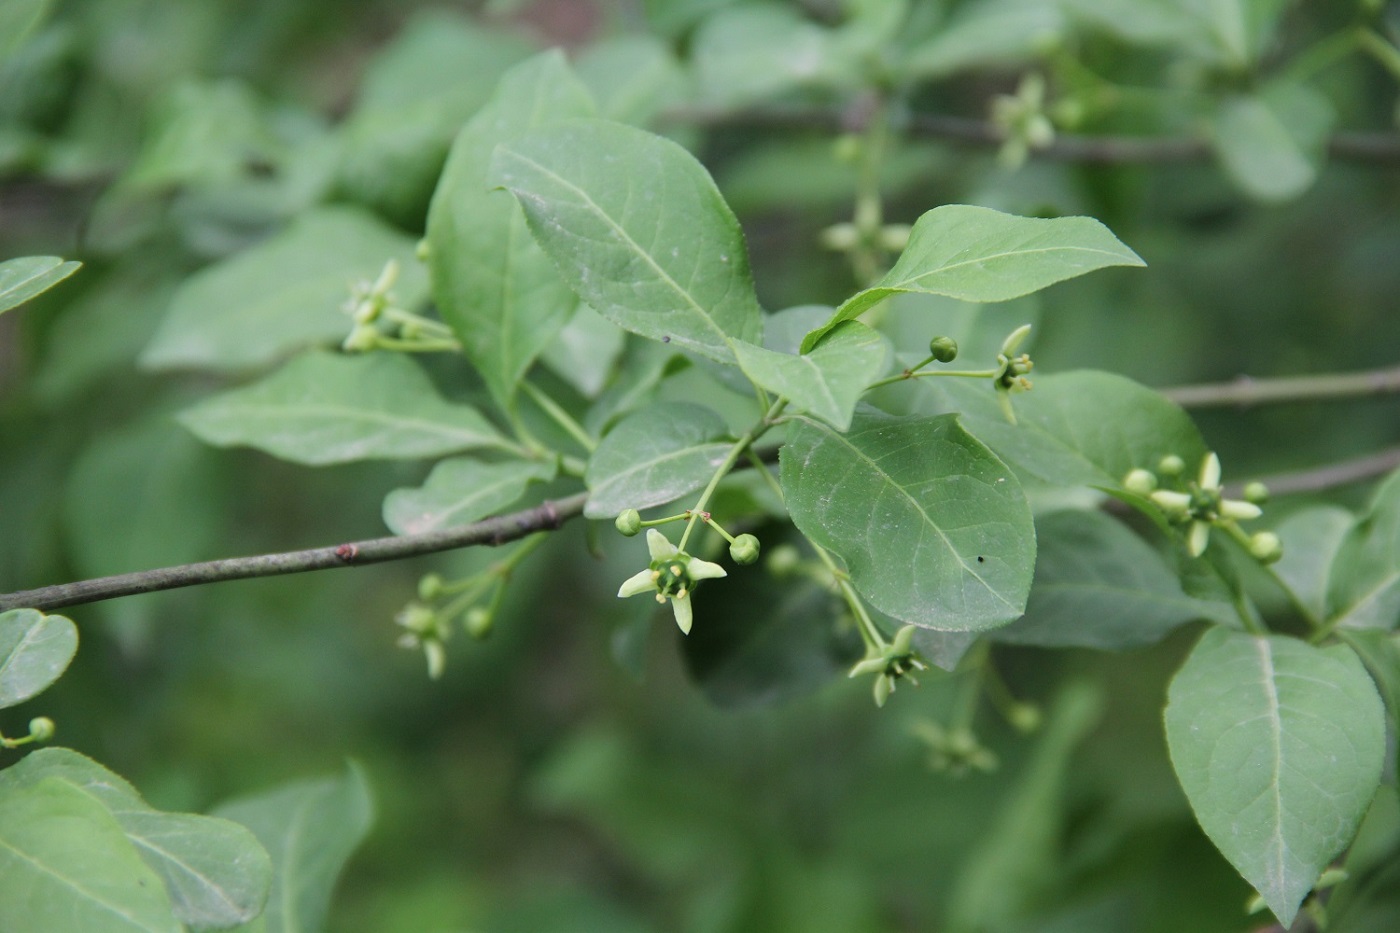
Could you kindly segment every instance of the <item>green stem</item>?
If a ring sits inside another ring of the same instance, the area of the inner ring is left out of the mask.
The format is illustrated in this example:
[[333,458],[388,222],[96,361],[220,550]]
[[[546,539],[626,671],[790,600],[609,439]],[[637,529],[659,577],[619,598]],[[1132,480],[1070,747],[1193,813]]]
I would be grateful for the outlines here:
[[983,370],[921,370],[916,368],[911,370],[906,370],[896,375],[879,380],[867,386],[867,391],[888,385],[917,378],[931,377],[994,378],[999,374],[999,370],[995,369]]
[[883,219],[883,206],[880,180],[888,137],[888,102],[882,95],[876,102],[863,134],[862,156],[857,182],[853,220],[858,236],[858,246],[849,253],[856,279],[863,285],[874,283],[882,274],[882,252],[878,245]]
[[440,338],[430,338],[410,340],[391,337],[381,334],[375,337],[375,346],[381,349],[409,353],[432,352],[459,352],[462,348],[460,343],[456,339]]
[[952,730],[970,730],[976,711],[976,701],[982,690],[985,672],[988,665],[988,649],[985,642],[981,642],[974,648],[975,652],[956,697],[952,716],[950,718],[950,726]]
[[749,460],[754,468],[778,498],[779,502],[785,502],[785,497],[781,485],[760,457],[750,448],[747,453]]
[[1400,81],[1400,50],[1373,29],[1362,29],[1357,34],[1356,41],[1360,48],[1369,54],[1396,79]]
[[854,617],[868,656],[879,656],[888,647],[888,643],[874,623],[864,605],[862,600],[849,581],[847,574],[838,567],[829,553],[822,547],[808,540],[815,552],[831,574]]
[[732,445],[724,460],[716,470],[694,506],[690,509],[691,515],[678,545],[678,550],[684,551],[691,534],[706,508],[711,497],[721,481],[733,468],[740,456],[759,438],[773,426],[773,421],[789,401],[784,398],[778,398],[770,407],[761,420],[752,427]]
[[415,326],[443,337],[451,337],[453,333],[450,327],[440,322],[397,308],[390,307],[385,309],[382,313],[388,319],[402,326]]
[[1286,70],[1290,79],[1300,82],[1310,80],[1319,72],[1349,55],[1362,46],[1361,33],[1367,31],[1348,28],[1323,38],[1296,56],[1287,66]]
[[[1279,576],[1274,565],[1255,559],[1251,556],[1253,560],[1285,595],[1299,616],[1304,619],[1311,629],[1316,632],[1324,626],[1322,621],[1283,578]],[[1232,522],[1220,526],[1248,555],[1250,546],[1250,537],[1236,523]]]
[[578,422],[574,419],[546,393],[527,381],[523,381],[520,386],[537,406],[587,451],[591,453],[596,449],[597,443],[583,428]]

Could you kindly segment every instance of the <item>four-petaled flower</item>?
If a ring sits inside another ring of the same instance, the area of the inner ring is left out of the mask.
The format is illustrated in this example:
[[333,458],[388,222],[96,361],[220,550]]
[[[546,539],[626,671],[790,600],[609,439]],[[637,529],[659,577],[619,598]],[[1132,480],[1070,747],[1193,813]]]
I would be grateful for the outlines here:
[[677,625],[683,633],[690,634],[693,618],[690,597],[699,581],[727,576],[726,570],[716,564],[693,557],[679,550],[657,529],[648,529],[646,538],[651,560],[648,568],[625,580],[618,592],[618,597],[628,597],[648,592],[654,593],[657,601],[664,603],[669,597]]

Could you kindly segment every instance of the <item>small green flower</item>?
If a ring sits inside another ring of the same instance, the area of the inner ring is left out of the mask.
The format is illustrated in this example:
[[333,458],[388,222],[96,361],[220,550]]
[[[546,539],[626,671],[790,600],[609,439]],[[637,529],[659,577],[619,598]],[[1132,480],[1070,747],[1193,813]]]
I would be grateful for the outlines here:
[[848,676],[852,678],[867,674],[877,674],[872,690],[877,707],[882,707],[890,694],[895,688],[897,680],[906,676],[917,685],[917,681],[910,675],[913,670],[924,671],[928,665],[922,661],[912,647],[912,637],[916,626],[909,625],[900,629],[889,643],[868,648],[866,656],[851,668]]
[[1257,504],[1245,501],[1225,499],[1220,481],[1221,469],[1219,458],[1213,451],[1203,457],[1197,482],[1189,483],[1186,491],[1158,489],[1149,496],[1166,514],[1169,519],[1179,524],[1187,524],[1187,549],[1192,557],[1199,557],[1207,547],[1211,525],[1250,520],[1260,517],[1262,511]]
[[660,532],[654,529],[648,529],[646,538],[651,561],[647,569],[639,572],[626,580],[619,589],[618,596],[624,598],[648,592],[654,593],[657,601],[663,603],[669,598],[677,625],[684,634],[689,634],[693,620],[693,611],[690,600],[691,594],[701,580],[728,576],[726,571],[719,565],[693,557],[679,550]]

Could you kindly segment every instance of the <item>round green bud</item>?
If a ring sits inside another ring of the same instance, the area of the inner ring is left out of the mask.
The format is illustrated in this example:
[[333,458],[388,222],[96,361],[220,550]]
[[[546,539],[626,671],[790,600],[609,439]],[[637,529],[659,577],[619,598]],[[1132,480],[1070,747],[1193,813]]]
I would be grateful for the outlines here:
[[1258,505],[1262,505],[1268,501],[1269,495],[1269,491],[1267,487],[1264,483],[1257,481],[1253,481],[1246,484],[1243,490],[1243,496],[1246,501]]
[[1123,487],[1130,492],[1143,496],[1147,496],[1157,488],[1157,478],[1152,472],[1139,468],[1130,471],[1123,479]]
[[1030,733],[1035,731],[1039,726],[1042,720],[1042,715],[1040,709],[1032,704],[1018,703],[1007,711],[1007,719],[1014,728],[1023,733]]
[[878,236],[879,245],[888,251],[896,253],[904,251],[907,247],[912,229],[911,225],[899,223],[897,224],[888,224],[881,227]]
[[741,534],[735,538],[729,549],[731,558],[739,565],[749,565],[755,563],[760,557],[760,542],[753,534]]
[[1249,540],[1249,550],[1252,556],[1263,563],[1273,563],[1282,557],[1283,550],[1280,540],[1277,535],[1271,532],[1264,531],[1254,534]]
[[55,724],[49,717],[37,717],[32,719],[29,724],[29,730],[31,738],[35,741],[43,742],[52,738],[55,732]]
[[801,555],[797,548],[790,544],[782,544],[772,550],[768,558],[767,565],[770,572],[777,577],[789,576],[797,571],[801,564]]
[[626,509],[619,514],[615,521],[615,526],[618,532],[629,537],[637,535],[641,529],[641,517],[637,509]]
[[826,249],[837,252],[846,252],[855,248],[860,243],[860,235],[855,226],[849,223],[838,223],[824,229],[820,234],[820,243]]
[[936,361],[944,363],[951,362],[957,357],[959,348],[957,343],[953,338],[946,336],[940,336],[932,339],[929,345],[929,352]]
[[468,610],[464,618],[464,628],[470,636],[479,640],[486,638],[492,631],[494,620],[493,616],[487,609],[480,607],[474,607]]
[[418,594],[420,599],[426,602],[432,602],[442,595],[444,586],[444,579],[438,574],[434,573],[426,575],[420,579],[418,586]]
[[1159,462],[1157,471],[1163,475],[1175,477],[1181,475],[1185,469],[1185,463],[1183,459],[1175,454],[1164,456]]

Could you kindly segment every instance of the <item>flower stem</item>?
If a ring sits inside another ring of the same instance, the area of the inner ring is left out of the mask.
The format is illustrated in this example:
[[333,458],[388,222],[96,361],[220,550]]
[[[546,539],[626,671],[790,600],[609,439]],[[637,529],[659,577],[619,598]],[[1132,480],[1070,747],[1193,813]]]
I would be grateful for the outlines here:
[[769,408],[765,415],[738,439],[731,447],[725,458],[716,470],[694,506],[689,510],[691,515],[678,545],[678,550],[685,551],[688,540],[719,483],[733,469],[738,459],[753,443],[773,426],[774,420],[788,403],[787,399],[779,398]]
[[546,393],[527,381],[522,381],[521,387],[536,405],[588,452],[592,453],[597,447],[597,443],[583,428],[577,421],[573,418]]

